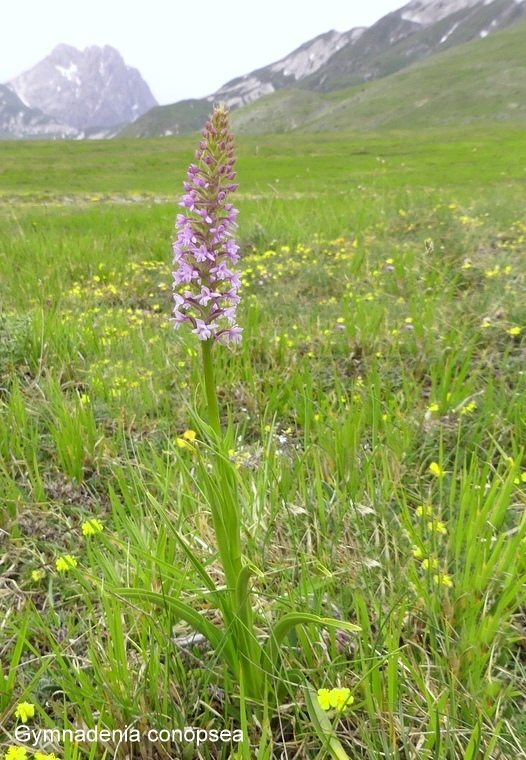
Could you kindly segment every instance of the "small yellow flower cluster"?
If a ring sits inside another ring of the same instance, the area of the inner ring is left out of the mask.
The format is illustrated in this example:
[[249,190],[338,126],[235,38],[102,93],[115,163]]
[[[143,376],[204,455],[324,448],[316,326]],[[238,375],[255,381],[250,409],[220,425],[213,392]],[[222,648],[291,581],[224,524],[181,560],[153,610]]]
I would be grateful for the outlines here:
[[11,745],[8,749],[4,756],[4,760],[27,760],[27,751],[24,747]]
[[429,465],[429,469],[431,473],[437,477],[443,477],[446,473],[442,468],[437,462],[433,462]]
[[323,710],[328,710],[334,708],[340,711],[349,706],[354,702],[354,697],[352,696],[349,688],[348,687],[330,689],[324,688],[318,690],[317,695],[317,699],[320,706]]
[[477,405],[475,401],[471,400],[460,408],[459,413],[461,415],[471,415],[474,411],[475,410]]
[[182,435],[182,437],[176,437],[176,444],[181,448],[186,448],[195,453],[196,449],[192,444],[196,438],[196,432],[192,430],[186,430]]
[[15,712],[15,717],[21,719],[23,723],[27,722],[28,718],[34,717],[35,712],[35,708],[33,704],[26,702],[22,702],[17,705]]
[[[458,404],[455,408],[450,410],[456,414],[461,415],[471,415],[477,407],[476,401],[466,399]],[[433,402],[427,407],[426,414],[426,419],[429,419],[434,416],[440,416],[441,406],[438,402]],[[442,476],[443,472],[437,463],[432,463],[430,467],[431,472],[437,476]],[[449,401],[451,397],[451,393],[447,393],[446,401]]]
[[68,554],[58,558],[55,562],[56,567],[57,571],[62,572],[68,571],[70,569],[75,567],[79,564],[73,555]]
[[448,574],[440,573],[433,575],[433,581],[438,585],[443,585],[448,588],[454,586],[451,578]]
[[501,265],[497,265],[491,269],[484,269],[484,273],[487,278],[497,277],[510,274],[512,269],[510,265],[508,265],[501,269]]
[[433,508],[428,504],[418,505],[415,511],[415,516],[419,518],[420,527],[424,527],[430,533],[423,538],[421,545],[414,545],[412,549],[413,557],[421,562],[420,567],[427,572],[432,570],[437,572],[432,576],[434,582],[439,585],[443,585],[450,588],[453,584],[451,578],[448,574],[439,571],[439,559],[435,556],[429,556],[425,550],[426,539],[434,535],[435,537],[447,535],[447,529],[445,523],[433,514]]
[[97,518],[93,518],[89,520],[82,523],[81,528],[82,532],[84,536],[93,535],[97,533],[102,532],[104,527],[101,521]]
[[[28,760],[28,756],[26,748],[22,746],[11,745],[3,756],[4,760]],[[55,753],[45,753],[37,751],[31,756],[31,760],[58,760]]]
[[416,516],[420,517],[425,516],[430,516],[433,514],[433,510],[431,506],[429,505],[420,505],[416,508],[415,512]]
[[445,535],[447,532],[445,525],[442,521],[436,520],[438,521],[430,521],[427,523],[427,527],[430,531],[434,531],[440,534]]

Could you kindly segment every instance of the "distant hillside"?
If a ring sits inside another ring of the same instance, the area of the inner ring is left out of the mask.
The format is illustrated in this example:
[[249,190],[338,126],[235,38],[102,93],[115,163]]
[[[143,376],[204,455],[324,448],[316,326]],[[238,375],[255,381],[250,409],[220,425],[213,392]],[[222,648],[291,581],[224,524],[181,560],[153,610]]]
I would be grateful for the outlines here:
[[233,110],[283,88],[293,86],[298,82],[314,73],[337,51],[353,39],[358,39],[363,32],[364,28],[357,28],[345,33],[332,31],[321,35],[306,43],[281,60],[243,76],[238,77],[225,84],[215,93],[206,98],[181,101],[171,105],[158,107],[150,111],[122,130],[121,135],[127,137],[165,136],[200,130],[214,102],[224,102]]
[[211,104],[206,100],[195,99],[182,101],[172,105],[162,107],[158,106],[152,109],[134,122],[125,127],[118,135],[125,137],[135,137],[168,136],[196,131],[202,128],[211,110]]
[[359,27],[343,33],[332,30],[305,43],[284,58],[267,66],[228,82],[215,93],[207,98],[208,101],[223,101],[231,109],[241,107],[275,91],[293,86],[307,79],[327,65],[339,51],[355,44],[366,30],[366,27]]
[[[303,128],[318,117],[339,108],[340,101],[351,96],[349,87],[360,85],[358,92],[369,92],[369,83],[387,78],[402,70],[410,70],[423,59],[435,61],[437,55],[470,41],[481,40],[518,23],[526,16],[526,0],[412,0],[407,5],[385,16],[369,28],[358,28],[342,33],[331,31],[306,43],[278,62],[233,80],[205,99],[188,101],[158,108],[142,117],[122,133],[128,136],[152,136],[198,130],[202,125],[201,113],[210,112],[212,102],[222,100],[234,110],[234,122],[238,131],[278,131]],[[468,98],[465,104],[466,119],[475,105],[474,119],[480,108]],[[370,114],[361,118],[365,125],[377,118],[383,124],[386,116]],[[485,82],[474,77],[470,82],[476,91],[485,87]],[[353,92],[352,103],[362,102]],[[416,100],[422,101],[429,97],[422,93]],[[486,66],[478,75],[489,73]],[[427,109],[419,113],[427,119]],[[405,113],[405,105],[400,103],[401,112]],[[384,92],[384,86],[379,85],[379,93]],[[334,98],[325,96],[334,92]]]
[[330,91],[384,77],[403,69],[418,61],[469,41],[485,37],[517,22],[526,16],[526,4],[519,0],[413,0],[409,4],[396,11],[385,16],[363,33],[358,40],[349,43],[334,54],[312,75],[300,83],[302,88],[320,91]]
[[478,120],[504,121],[509,120],[526,120],[526,20],[485,38],[454,47],[391,75],[362,85],[326,93],[301,90],[283,90],[232,113],[233,128],[238,132],[311,131],[334,131],[382,127],[401,128],[417,126],[471,123]]

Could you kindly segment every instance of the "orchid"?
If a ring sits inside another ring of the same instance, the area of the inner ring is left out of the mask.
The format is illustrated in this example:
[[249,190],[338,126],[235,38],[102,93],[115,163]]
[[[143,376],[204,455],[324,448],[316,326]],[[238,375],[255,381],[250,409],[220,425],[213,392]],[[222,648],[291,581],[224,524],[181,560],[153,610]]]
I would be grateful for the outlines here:
[[176,222],[177,236],[173,246],[175,270],[173,274],[175,288],[185,284],[184,291],[174,293],[175,304],[173,321],[176,329],[183,323],[188,323],[193,327],[192,331],[201,341],[216,340],[224,343],[241,341],[242,329],[236,323],[236,308],[239,301],[237,290],[240,285],[239,275],[231,268],[238,260],[238,246],[233,237],[238,212],[227,199],[238,187],[235,183],[233,137],[229,131],[228,113],[223,105],[216,108],[203,130],[203,136],[195,155],[199,163],[190,165],[184,186],[185,192],[179,204],[186,213],[178,213]]

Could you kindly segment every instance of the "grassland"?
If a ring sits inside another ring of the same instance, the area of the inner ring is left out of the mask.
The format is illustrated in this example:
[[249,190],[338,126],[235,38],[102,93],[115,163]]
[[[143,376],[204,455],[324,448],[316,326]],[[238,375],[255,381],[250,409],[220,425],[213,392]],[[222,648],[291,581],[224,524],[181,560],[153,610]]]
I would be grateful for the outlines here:
[[[524,448],[525,403],[526,145],[518,127],[483,125],[446,131],[241,137],[238,148],[243,343],[215,352],[223,425],[232,439],[232,459],[243,512],[245,556],[261,571],[251,594],[262,641],[276,615],[296,610],[336,617],[362,627],[356,635],[308,626],[289,636],[281,650],[283,673],[302,673],[315,688],[349,687],[355,701],[344,711],[325,714],[348,758],[507,760],[526,757],[525,689],[526,463]],[[176,203],[195,140],[185,138],[91,143],[0,143],[0,558],[0,751],[15,755],[18,704],[34,705],[31,728],[140,728],[141,741],[54,742],[26,748],[28,757],[54,752],[59,758],[321,758],[332,756],[301,689],[293,679],[250,701],[225,668],[219,652],[189,637],[190,629],[168,605],[164,611],[126,601],[113,590],[123,586],[185,599],[211,621],[219,618],[195,572],[194,556],[222,583],[206,496],[198,486],[195,452],[176,442],[205,413],[199,359],[193,336],[171,329],[171,244]],[[147,742],[146,729],[183,729],[187,726],[244,729],[242,744]]]

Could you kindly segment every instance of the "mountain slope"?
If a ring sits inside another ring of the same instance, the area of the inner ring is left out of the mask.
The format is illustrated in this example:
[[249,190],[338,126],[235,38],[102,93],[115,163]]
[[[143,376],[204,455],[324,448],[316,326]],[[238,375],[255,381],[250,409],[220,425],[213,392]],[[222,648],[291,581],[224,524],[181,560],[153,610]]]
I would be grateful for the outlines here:
[[329,91],[346,87],[386,76],[409,66],[414,63],[444,50],[475,39],[479,39],[515,23],[526,15],[526,3],[519,0],[414,0],[400,9],[387,15],[365,31],[358,40],[349,42],[332,56],[311,76],[303,81],[300,86],[309,89]]
[[[202,126],[201,113],[210,109],[213,101],[224,100],[234,112],[234,122],[240,131],[291,130],[311,121],[338,106],[324,96],[338,90],[337,100],[346,97],[345,90],[352,86],[381,79],[412,66],[420,61],[472,40],[479,40],[518,23],[526,14],[526,0],[412,0],[407,5],[385,16],[368,29],[358,28],[345,33],[329,32],[306,43],[280,61],[229,82],[208,98],[197,101],[187,101],[159,108],[142,117],[124,132],[128,136],[151,136],[197,130]],[[482,82],[472,82],[477,89],[484,86]],[[364,116],[365,123],[373,120]]]
[[130,137],[167,136],[197,131],[202,128],[211,110],[211,103],[204,99],[184,100],[172,105],[155,107],[119,132],[119,136]]
[[336,52],[359,39],[364,32],[366,28],[353,28],[349,32],[341,33],[333,30],[317,37],[301,46],[283,59],[251,73],[228,82],[215,93],[207,98],[208,101],[222,101],[231,109],[240,107],[280,89],[293,86],[298,82],[318,71],[333,57]]
[[238,132],[307,131],[334,131],[382,127],[401,128],[475,122],[479,120],[499,121],[510,120],[526,120],[526,67],[523,60],[526,47],[526,19],[509,28],[482,39],[463,44],[432,56],[390,76],[357,86],[325,93],[296,90],[282,91],[232,113],[233,128]]
[[120,135],[128,137],[162,136],[200,130],[211,110],[213,102],[224,102],[229,108],[234,109],[255,101],[264,96],[287,87],[294,86],[299,81],[317,71],[334,53],[353,39],[358,39],[365,28],[355,28],[346,33],[333,31],[323,34],[304,44],[283,59],[248,74],[229,81],[216,92],[206,98],[181,101],[171,105],[157,107],[123,129]]
[[24,104],[17,95],[5,86],[0,85],[0,139],[43,138],[76,138],[82,136],[76,128],[60,123],[55,119],[45,114],[40,110],[31,108]]
[[99,127],[112,127],[132,121],[157,104],[148,86],[136,69],[126,66],[119,52],[110,46],[99,47],[91,46],[82,51],[67,45],[59,45],[44,59],[35,66],[12,80],[8,85],[28,107],[38,108],[59,121],[80,129]]

